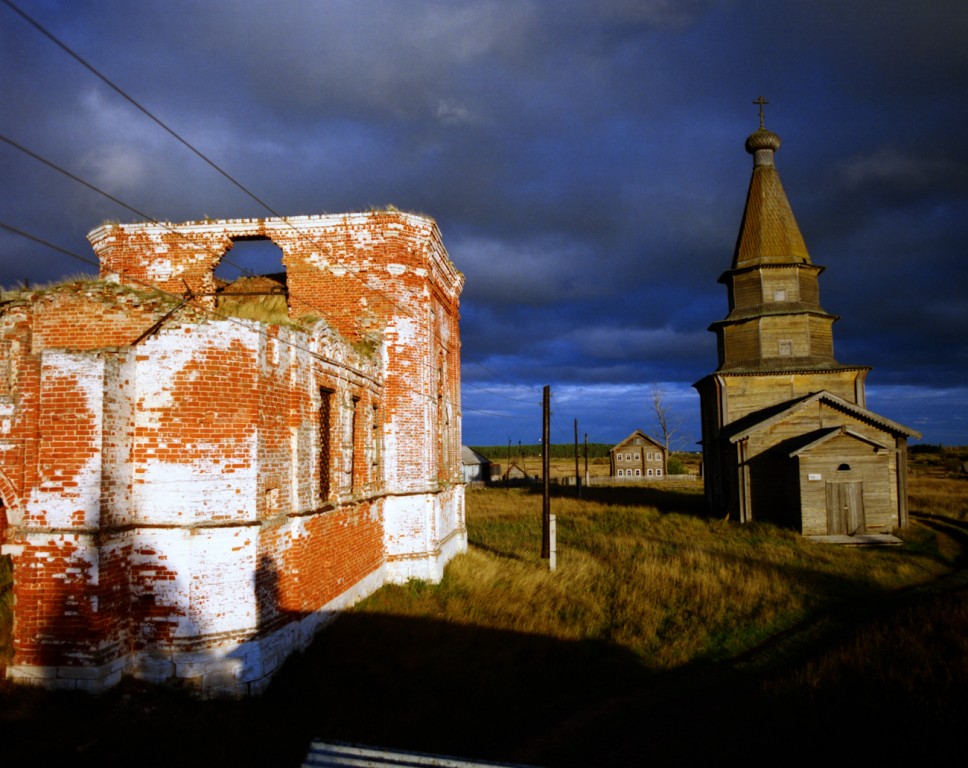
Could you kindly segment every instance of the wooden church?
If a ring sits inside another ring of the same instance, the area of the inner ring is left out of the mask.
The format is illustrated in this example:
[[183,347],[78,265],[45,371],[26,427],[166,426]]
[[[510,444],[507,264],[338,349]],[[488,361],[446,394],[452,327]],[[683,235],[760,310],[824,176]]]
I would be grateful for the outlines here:
[[706,499],[714,513],[742,521],[767,520],[795,528],[806,535],[885,533],[907,524],[906,455],[908,437],[920,437],[919,433],[866,409],[865,380],[870,367],[840,364],[834,357],[832,325],[838,318],[821,308],[818,279],[824,268],[812,263],[773,162],[780,138],[764,128],[761,99],[760,128],[746,140],[746,149],[753,157],[753,173],[731,267],[719,278],[728,291],[728,315],[710,326],[718,341],[718,369],[694,385],[700,394]]

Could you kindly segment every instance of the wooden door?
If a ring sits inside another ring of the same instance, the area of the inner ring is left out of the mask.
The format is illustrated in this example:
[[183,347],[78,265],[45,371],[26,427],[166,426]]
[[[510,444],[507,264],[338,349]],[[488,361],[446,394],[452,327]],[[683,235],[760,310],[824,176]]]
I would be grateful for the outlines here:
[[849,535],[862,534],[866,532],[863,500],[863,483],[859,481],[848,482],[826,482],[827,534],[844,534]]

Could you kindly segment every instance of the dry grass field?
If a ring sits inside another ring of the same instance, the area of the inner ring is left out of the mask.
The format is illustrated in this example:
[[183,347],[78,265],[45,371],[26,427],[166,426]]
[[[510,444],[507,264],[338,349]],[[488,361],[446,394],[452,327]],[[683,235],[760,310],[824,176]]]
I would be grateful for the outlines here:
[[298,765],[313,737],[550,766],[619,766],[732,758],[771,760],[795,743],[798,758],[829,755],[834,746],[842,757],[930,759],[958,746],[968,707],[968,521],[968,480],[916,465],[910,481],[914,523],[902,533],[904,547],[861,549],[813,544],[792,532],[765,525],[742,526],[704,517],[701,482],[585,489],[580,501],[572,488],[556,488],[551,507],[558,520],[558,570],[553,574],[539,557],[541,496],[522,488],[468,491],[469,552],[449,564],[443,583],[384,588],[336,621],[306,652],[291,659],[262,699],[240,702],[196,702],[177,692],[128,682],[98,698],[25,690],[0,683],[0,742],[12,764],[60,761],[76,765]]

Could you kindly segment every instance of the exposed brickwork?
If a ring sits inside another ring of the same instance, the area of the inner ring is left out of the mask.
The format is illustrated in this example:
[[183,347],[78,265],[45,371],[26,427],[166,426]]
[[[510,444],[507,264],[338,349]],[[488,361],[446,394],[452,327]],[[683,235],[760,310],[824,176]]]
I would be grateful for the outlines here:
[[[15,657],[7,675],[18,681],[99,691],[128,673],[155,680],[177,679],[209,696],[260,691],[288,653],[305,645],[331,615],[389,580],[439,579],[446,560],[466,547],[461,479],[458,301],[464,278],[451,265],[432,220],[393,211],[367,214],[161,225],[105,225],[89,236],[101,260],[103,281],[22,293],[0,311],[0,485],[5,521],[0,543],[14,563]],[[283,250],[292,327],[215,316],[216,266],[236,238],[269,237]]]

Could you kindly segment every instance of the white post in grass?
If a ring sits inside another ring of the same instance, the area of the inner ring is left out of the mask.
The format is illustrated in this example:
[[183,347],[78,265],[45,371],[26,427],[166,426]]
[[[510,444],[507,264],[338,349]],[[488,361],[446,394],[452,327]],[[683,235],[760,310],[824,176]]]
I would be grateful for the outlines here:
[[556,571],[556,515],[552,514],[550,517],[550,545],[549,568],[552,572]]

